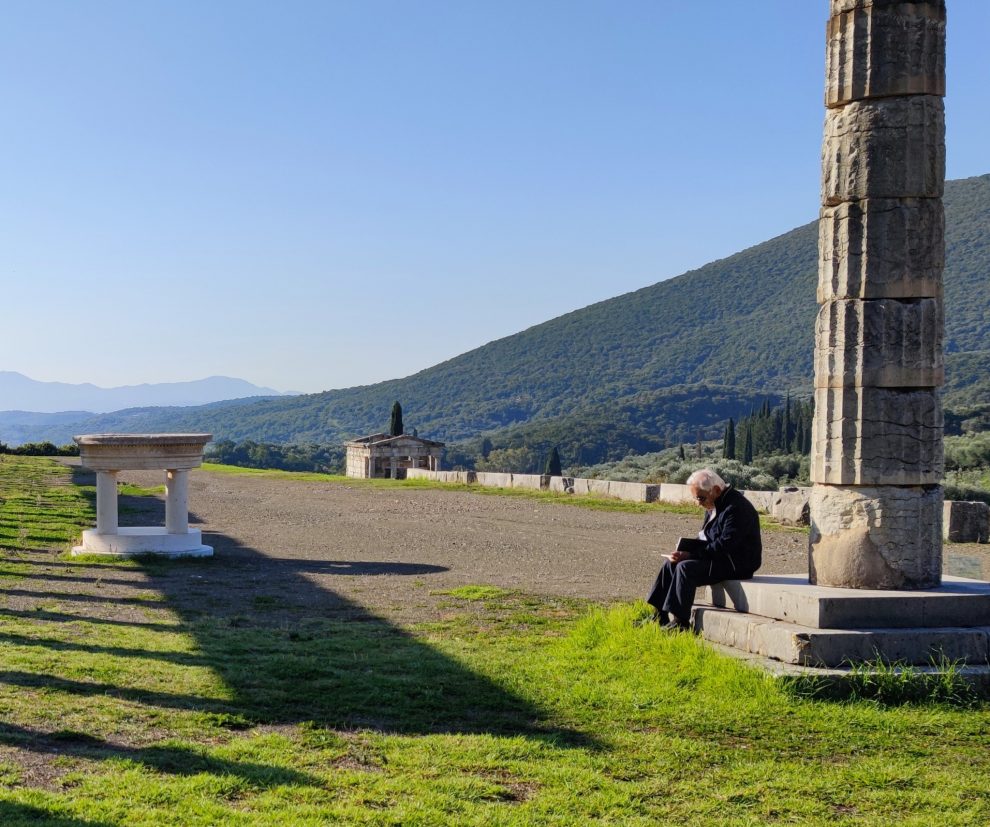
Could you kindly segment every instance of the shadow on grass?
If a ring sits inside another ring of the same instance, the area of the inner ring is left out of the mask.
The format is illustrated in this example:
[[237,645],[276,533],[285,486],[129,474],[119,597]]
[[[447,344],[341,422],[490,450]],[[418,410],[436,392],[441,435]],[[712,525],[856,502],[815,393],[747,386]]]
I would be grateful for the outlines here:
[[[0,681],[16,686],[49,689],[75,696],[105,695],[165,708],[226,713],[253,724],[301,724],[347,729],[365,728],[404,734],[481,733],[521,736],[568,747],[596,747],[593,737],[548,722],[546,713],[494,677],[480,674],[331,588],[335,576],[365,576],[386,593],[399,578],[444,570],[415,562],[341,561],[273,557],[216,532],[203,537],[215,550],[214,558],[170,561],[157,558],[138,561],[147,579],[125,583],[135,589],[154,588],[164,599],[160,601],[138,601],[126,596],[100,600],[101,608],[139,604],[155,610],[169,609],[179,617],[178,624],[128,620],[88,615],[89,595],[51,593],[68,604],[79,598],[72,610],[59,612],[0,609],[0,614],[44,621],[108,624],[190,634],[199,650],[193,655],[104,646],[109,655],[168,659],[185,666],[191,657],[220,676],[230,692],[229,700],[145,690],[10,670],[0,673]],[[164,504],[160,497],[123,497],[131,524],[163,525]],[[57,564],[71,582],[92,567],[122,569],[116,563]],[[85,642],[51,643],[54,650],[93,651]],[[76,484],[92,485],[94,475],[74,467],[71,475]],[[129,757],[131,752],[109,745],[108,753]],[[25,596],[46,597],[46,593],[25,591]]]
[[96,821],[69,816],[55,815],[48,810],[33,806],[9,801],[0,801],[0,823],[5,827],[36,827],[40,825],[47,827],[113,827],[113,823],[105,821]]
[[193,775],[204,773],[237,777],[253,787],[261,789],[285,785],[315,785],[320,781],[311,775],[286,768],[251,762],[221,759],[193,747],[166,745],[136,747],[110,742],[81,732],[65,731],[42,733],[9,724],[0,724],[0,743],[41,754],[103,760],[107,759],[128,760],[160,772],[177,775]]

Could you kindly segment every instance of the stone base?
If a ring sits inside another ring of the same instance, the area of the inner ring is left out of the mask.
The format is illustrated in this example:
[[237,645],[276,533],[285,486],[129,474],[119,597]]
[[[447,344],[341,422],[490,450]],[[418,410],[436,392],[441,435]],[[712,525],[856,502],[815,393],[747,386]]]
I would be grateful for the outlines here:
[[923,591],[899,592],[829,588],[810,585],[805,575],[758,576],[749,581],[732,581],[700,591],[694,615],[694,627],[711,642],[786,663],[820,667],[838,667],[877,659],[924,666],[940,659],[984,666],[990,663],[990,583],[946,576],[941,587]]
[[189,529],[185,534],[170,534],[164,528],[152,527],[127,527],[118,529],[117,534],[101,534],[94,530],[84,530],[81,545],[72,548],[72,556],[85,555],[124,556],[153,555],[172,558],[181,557],[207,557],[213,555],[213,548],[202,544],[201,529]]

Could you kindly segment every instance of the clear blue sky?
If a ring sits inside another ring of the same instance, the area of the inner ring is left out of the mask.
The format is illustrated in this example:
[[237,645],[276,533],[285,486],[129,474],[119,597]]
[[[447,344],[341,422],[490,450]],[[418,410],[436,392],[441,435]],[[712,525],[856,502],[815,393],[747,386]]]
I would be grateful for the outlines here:
[[[818,214],[825,0],[641,0],[525,0],[206,2],[46,2],[2,0],[0,39],[0,235],[3,321],[0,367],[40,379],[115,385],[233,375],[282,390],[318,391],[405,375],[560,314],[668,278],[789,230]],[[990,172],[990,2],[949,0],[948,178]]]

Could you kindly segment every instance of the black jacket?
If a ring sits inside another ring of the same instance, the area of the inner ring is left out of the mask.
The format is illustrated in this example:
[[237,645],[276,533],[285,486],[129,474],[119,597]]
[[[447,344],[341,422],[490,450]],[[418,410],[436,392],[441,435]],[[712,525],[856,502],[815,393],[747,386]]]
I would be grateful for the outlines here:
[[703,530],[708,540],[705,549],[692,553],[693,558],[704,560],[727,559],[740,580],[748,578],[760,567],[762,560],[762,546],[758,514],[753,505],[738,491],[729,487],[716,499],[714,512],[706,512]]

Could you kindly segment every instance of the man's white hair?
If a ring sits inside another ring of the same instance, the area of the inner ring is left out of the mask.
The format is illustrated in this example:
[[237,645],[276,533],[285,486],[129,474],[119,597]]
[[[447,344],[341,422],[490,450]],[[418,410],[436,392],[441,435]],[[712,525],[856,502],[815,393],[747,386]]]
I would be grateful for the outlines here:
[[724,490],[728,487],[726,482],[716,473],[710,469],[701,469],[691,474],[687,481],[687,486],[695,486],[702,492],[709,493],[716,487]]

